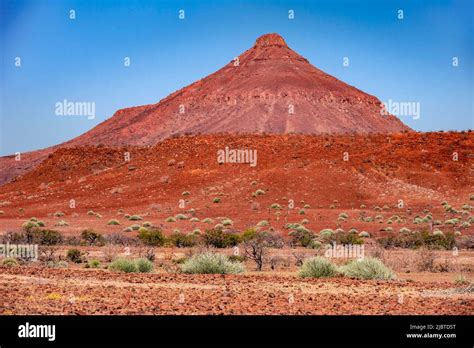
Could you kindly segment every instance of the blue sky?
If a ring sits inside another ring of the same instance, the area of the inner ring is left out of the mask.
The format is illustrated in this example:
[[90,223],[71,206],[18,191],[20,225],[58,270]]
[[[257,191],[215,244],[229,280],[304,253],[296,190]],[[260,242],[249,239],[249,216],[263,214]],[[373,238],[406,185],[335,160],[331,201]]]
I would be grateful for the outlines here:
[[[1,0],[0,19],[1,96],[0,113],[0,155],[37,149],[60,143],[81,134],[112,115],[117,109],[156,102],[174,91],[219,69],[234,57],[252,46],[256,38],[265,33],[276,32],[283,36],[290,47],[307,58],[313,65],[342,80],[383,100],[420,102],[421,116],[418,120],[405,116],[400,119],[418,131],[474,129],[474,75],[473,0],[446,1],[339,0],[317,1],[146,1]],[[96,102],[96,118],[92,120],[82,116],[64,117],[55,115],[55,103],[64,100]],[[178,19],[179,9],[185,9],[185,20]],[[131,57],[131,66],[124,67],[124,57]],[[452,57],[458,57],[459,67],[452,67]],[[288,10],[295,10],[295,19],[288,19]],[[350,59],[349,67],[343,67],[343,56]],[[76,20],[69,19],[70,9],[75,10]],[[15,57],[21,57],[21,67],[15,67]],[[400,9],[405,13],[402,20],[396,18]]]

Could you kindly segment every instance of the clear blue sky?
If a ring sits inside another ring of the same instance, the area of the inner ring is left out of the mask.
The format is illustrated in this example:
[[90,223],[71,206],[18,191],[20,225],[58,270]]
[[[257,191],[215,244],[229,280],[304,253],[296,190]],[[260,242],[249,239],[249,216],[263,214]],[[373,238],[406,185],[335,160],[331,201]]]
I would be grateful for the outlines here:
[[[404,122],[418,131],[474,129],[473,50],[473,0],[443,1],[339,0],[317,1],[145,1],[88,1],[52,0],[46,1],[0,0],[0,51],[1,65],[0,154],[29,151],[60,143],[81,134],[112,115],[117,109],[156,102],[170,93],[219,69],[234,57],[252,46],[256,38],[264,33],[277,32],[283,36],[291,48],[309,59],[312,64],[344,81],[378,97],[382,100],[415,101],[421,103],[421,118],[401,117]],[[75,101],[93,101],[96,105],[96,119],[90,120],[85,117],[62,117],[55,115],[55,103],[64,99]],[[350,67],[342,67],[342,57],[350,57]],[[123,67],[123,58],[131,57],[131,67]],[[69,9],[76,10],[76,20],[69,20]],[[178,18],[179,9],[185,9],[185,21]],[[15,67],[15,57],[22,57],[21,68]],[[459,66],[454,68],[451,61],[454,56],[459,58]],[[398,9],[404,10],[404,20],[397,19]],[[288,19],[289,9],[295,10],[295,19]]]

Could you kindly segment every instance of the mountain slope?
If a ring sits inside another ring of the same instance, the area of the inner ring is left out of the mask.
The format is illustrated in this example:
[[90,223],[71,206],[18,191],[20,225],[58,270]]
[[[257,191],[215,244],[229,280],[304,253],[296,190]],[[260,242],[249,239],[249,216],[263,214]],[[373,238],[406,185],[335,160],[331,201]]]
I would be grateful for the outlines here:
[[155,104],[123,109],[116,112],[114,116],[83,135],[69,142],[75,145],[93,144],[122,145],[152,145],[174,134],[225,133],[288,133],[292,132],[309,134],[332,133],[380,133],[404,131],[410,129],[393,116],[380,116],[380,100],[342,82],[314,67],[304,58],[289,48],[282,37],[277,34],[267,34],[258,38],[254,46],[216,72],[172,94]]

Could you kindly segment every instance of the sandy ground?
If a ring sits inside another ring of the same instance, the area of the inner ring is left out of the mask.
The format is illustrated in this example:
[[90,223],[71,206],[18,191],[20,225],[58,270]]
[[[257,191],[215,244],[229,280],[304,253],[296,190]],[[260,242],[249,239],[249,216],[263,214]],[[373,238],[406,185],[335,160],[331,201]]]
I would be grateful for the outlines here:
[[343,278],[325,279],[301,279],[293,275],[275,273],[232,275],[136,274],[113,273],[102,269],[53,269],[23,266],[12,268],[0,268],[0,314],[205,314],[397,314],[456,314],[465,315],[474,313],[474,294],[467,290],[467,285],[455,285],[452,281],[445,281],[436,274],[415,274],[405,275],[394,281],[363,281]]

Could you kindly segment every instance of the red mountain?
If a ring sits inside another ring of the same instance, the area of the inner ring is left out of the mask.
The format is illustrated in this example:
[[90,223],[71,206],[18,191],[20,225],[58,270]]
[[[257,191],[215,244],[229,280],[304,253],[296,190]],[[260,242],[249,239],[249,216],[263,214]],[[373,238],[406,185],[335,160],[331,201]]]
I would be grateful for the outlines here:
[[257,39],[254,46],[216,72],[172,94],[155,104],[124,109],[117,111],[114,116],[72,141],[73,144],[144,145],[154,144],[174,134],[223,133],[307,133],[372,133],[397,132],[410,129],[393,116],[383,117],[380,113],[381,103],[377,98],[348,85],[316,68],[304,58],[289,48],[282,37],[277,34],[266,34]]
[[387,133],[411,130],[393,115],[381,116],[381,102],[375,97],[367,94],[327,74],[313,66],[304,58],[289,48],[283,38],[277,34],[267,34],[258,38],[254,46],[216,72],[173,93],[156,104],[133,107],[119,110],[113,116],[82,135],[58,146],[24,155],[20,165],[11,158],[1,158],[0,184],[26,171],[56,147],[102,144],[109,145],[153,145],[175,134],[226,133],[303,133],[308,134],[331,133]]

